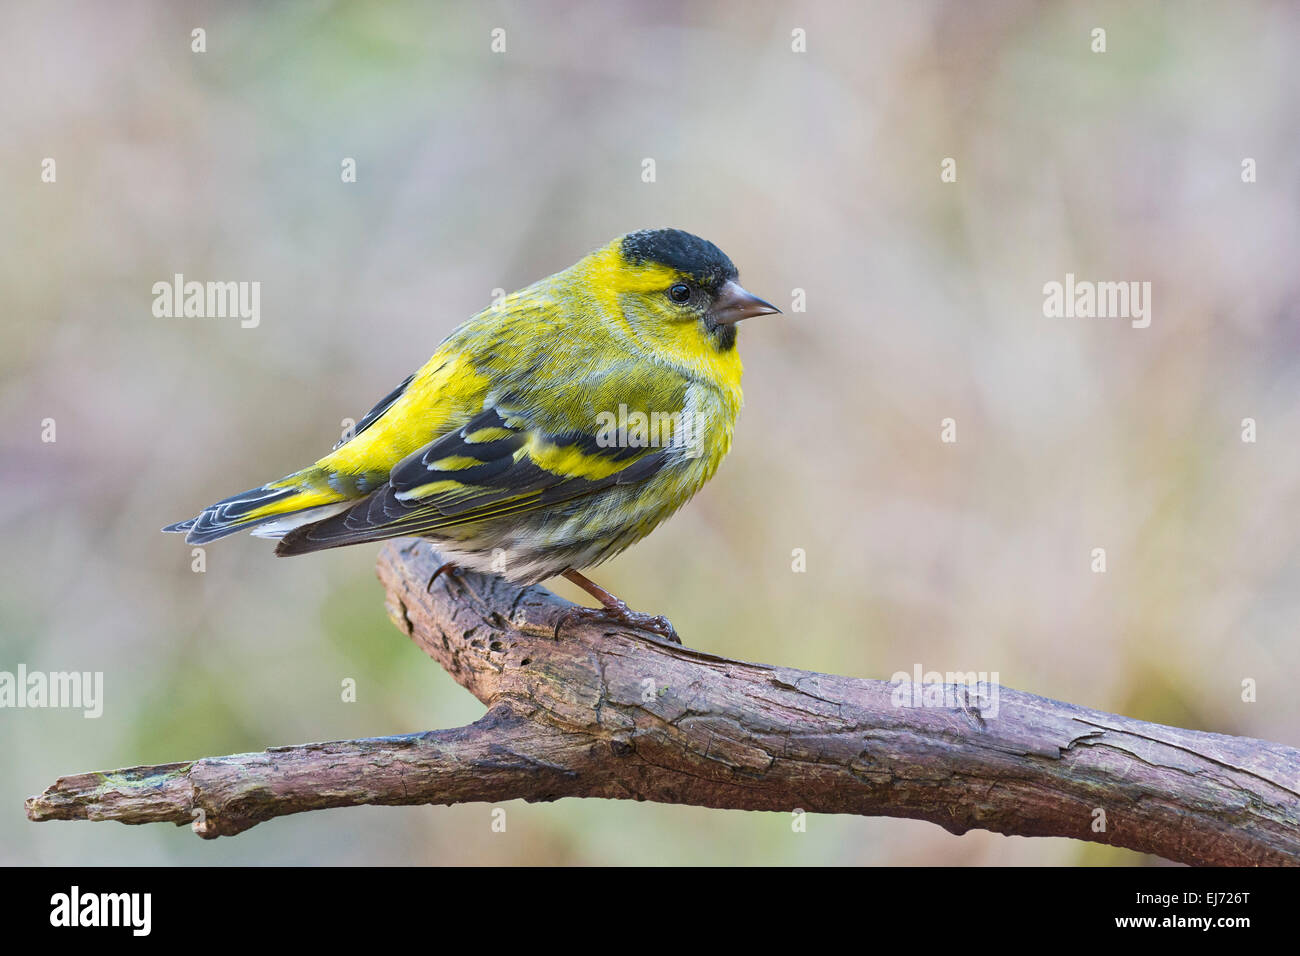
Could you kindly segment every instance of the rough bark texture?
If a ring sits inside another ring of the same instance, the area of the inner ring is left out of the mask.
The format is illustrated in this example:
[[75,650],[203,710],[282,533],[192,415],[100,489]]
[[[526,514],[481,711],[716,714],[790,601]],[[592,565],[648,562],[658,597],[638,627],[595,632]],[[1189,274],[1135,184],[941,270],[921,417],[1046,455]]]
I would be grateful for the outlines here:
[[1061,836],[1117,845],[1193,864],[1300,864],[1300,751],[1264,741],[1165,727],[998,687],[997,710],[950,687],[950,706],[898,707],[893,684],[747,663],[675,645],[619,625],[569,619],[556,628],[569,604],[541,587],[520,589],[487,575],[445,573],[426,588],[439,559],[427,544],[406,540],[385,545],[378,562],[391,620],[489,709],[481,720],[458,730],[271,749],[265,752],[66,777],[26,804],[30,819],[91,819],[189,824],[203,837],[235,834],[275,816],[329,807],[599,797],[758,810],[884,815],[928,820],[958,834],[974,827],[1023,836]]

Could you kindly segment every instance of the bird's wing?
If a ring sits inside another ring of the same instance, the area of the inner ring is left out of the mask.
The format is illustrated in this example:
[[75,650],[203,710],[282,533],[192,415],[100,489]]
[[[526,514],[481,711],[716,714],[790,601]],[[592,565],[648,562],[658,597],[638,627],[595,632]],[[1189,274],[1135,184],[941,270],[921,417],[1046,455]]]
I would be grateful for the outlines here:
[[673,449],[661,446],[632,447],[609,442],[609,434],[592,429],[556,432],[543,429],[527,415],[490,407],[461,428],[444,435],[408,456],[392,469],[387,483],[345,512],[289,532],[279,543],[276,554],[290,555],[401,536],[444,533],[458,526],[534,511],[620,485],[643,481],[662,469]]

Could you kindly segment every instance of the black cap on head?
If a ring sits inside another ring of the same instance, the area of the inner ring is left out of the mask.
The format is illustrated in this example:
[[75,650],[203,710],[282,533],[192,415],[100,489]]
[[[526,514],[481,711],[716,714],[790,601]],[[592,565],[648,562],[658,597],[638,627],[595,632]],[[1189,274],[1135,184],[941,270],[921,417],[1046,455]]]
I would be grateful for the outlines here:
[[622,252],[625,258],[634,263],[649,261],[663,265],[691,276],[709,289],[718,289],[726,282],[737,278],[738,273],[733,263],[717,246],[692,234],[677,229],[640,230],[625,236],[622,242]]

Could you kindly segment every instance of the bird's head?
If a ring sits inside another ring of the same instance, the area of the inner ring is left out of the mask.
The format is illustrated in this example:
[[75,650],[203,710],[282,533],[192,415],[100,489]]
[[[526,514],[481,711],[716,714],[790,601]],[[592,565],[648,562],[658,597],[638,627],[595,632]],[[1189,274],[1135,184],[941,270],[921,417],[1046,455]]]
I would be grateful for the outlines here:
[[690,354],[704,349],[725,353],[735,348],[736,323],[745,318],[781,312],[778,308],[748,292],[739,284],[737,268],[716,245],[677,228],[638,231],[625,235],[592,255],[589,282],[616,299],[617,307],[639,339],[666,351]]

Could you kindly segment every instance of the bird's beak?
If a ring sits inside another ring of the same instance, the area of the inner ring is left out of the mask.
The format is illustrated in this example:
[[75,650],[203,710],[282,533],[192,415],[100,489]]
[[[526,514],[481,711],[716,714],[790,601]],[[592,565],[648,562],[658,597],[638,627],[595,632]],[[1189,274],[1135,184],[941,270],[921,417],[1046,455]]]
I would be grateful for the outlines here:
[[725,325],[730,325],[747,318],[765,314],[779,314],[781,310],[747,291],[734,280],[726,282],[717,295],[709,314],[714,323]]

